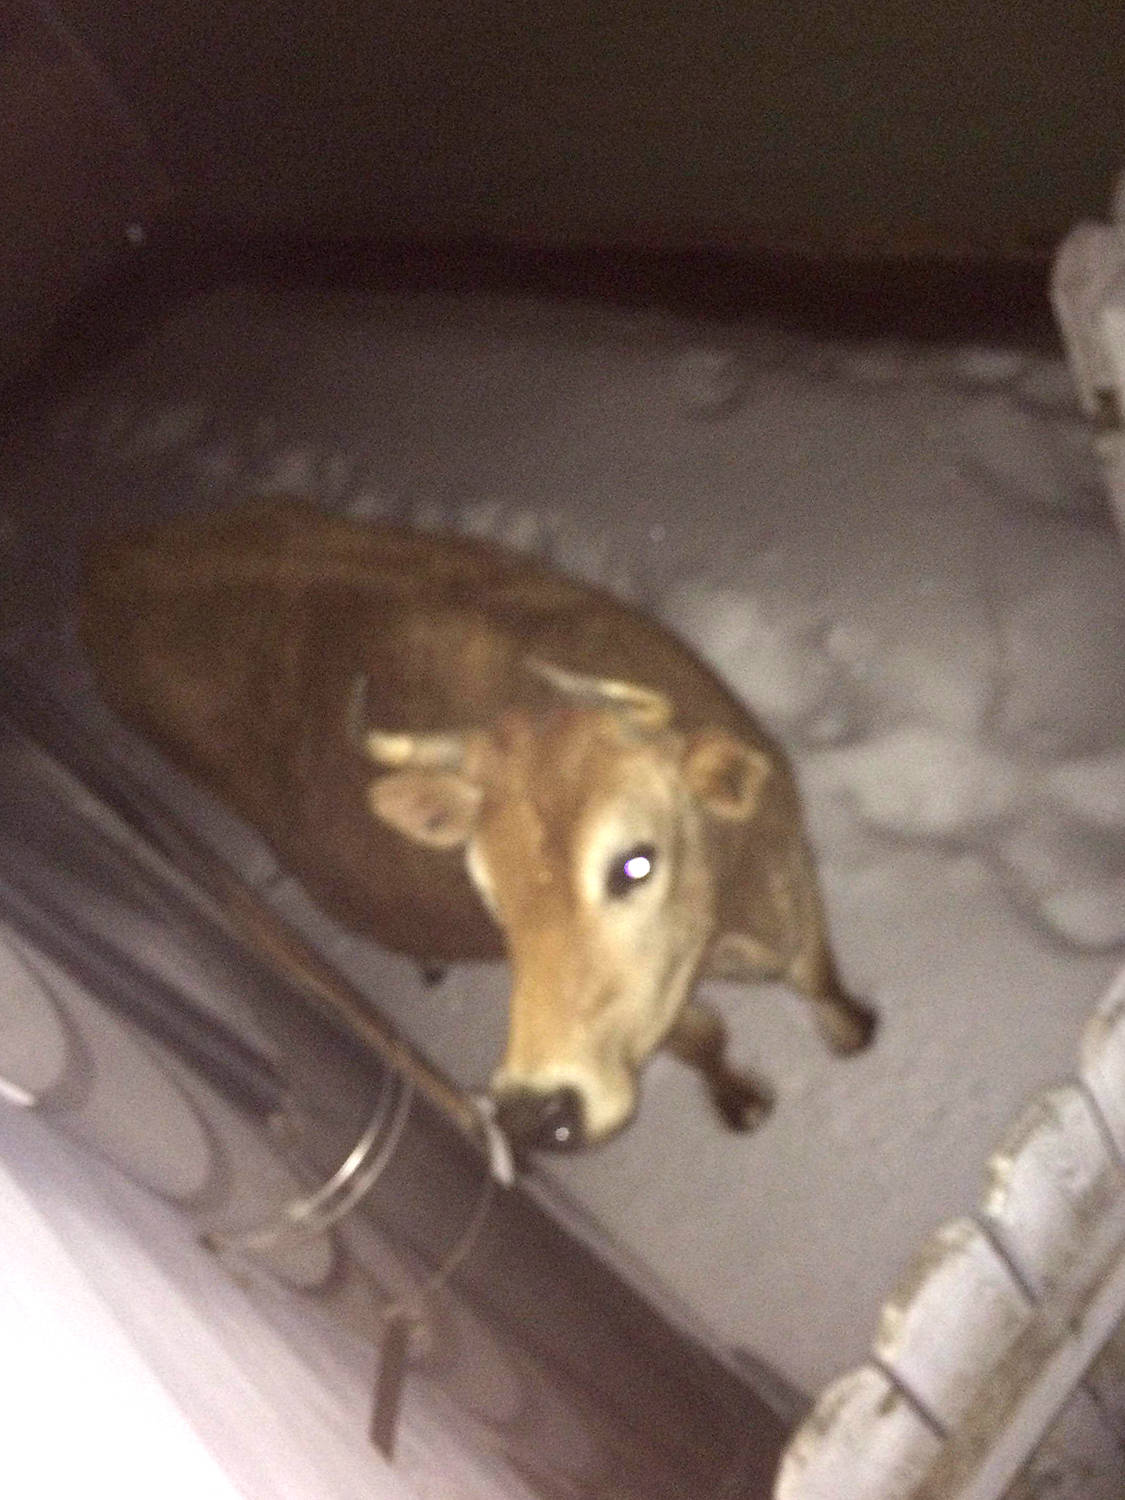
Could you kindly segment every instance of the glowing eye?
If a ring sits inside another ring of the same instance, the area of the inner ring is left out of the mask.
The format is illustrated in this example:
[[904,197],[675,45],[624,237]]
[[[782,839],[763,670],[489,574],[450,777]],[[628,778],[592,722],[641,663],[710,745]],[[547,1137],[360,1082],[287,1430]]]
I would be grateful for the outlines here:
[[656,851],[652,844],[642,844],[612,862],[607,876],[606,889],[609,896],[617,900],[626,896],[650,878],[655,867]]

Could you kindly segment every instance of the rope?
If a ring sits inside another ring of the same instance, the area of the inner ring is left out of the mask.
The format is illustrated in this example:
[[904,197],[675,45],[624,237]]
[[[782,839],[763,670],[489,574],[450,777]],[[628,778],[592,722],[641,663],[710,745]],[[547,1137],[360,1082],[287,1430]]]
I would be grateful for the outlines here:
[[210,1233],[208,1243],[220,1250],[260,1251],[272,1248],[289,1236],[317,1234],[330,1229],[348,1213],[372,1190],[397,1150],[408,1118],[414,1095],[414,1087],[410,1080],[398,1079],[398,1094],[394,1115],[382,1144],[371,1160],[366,1160],[384,1130],[390,1101],[382,1105],[339,1168],[314,1192],[286,1203],[277,1219],[258,1228],[234,1233]]

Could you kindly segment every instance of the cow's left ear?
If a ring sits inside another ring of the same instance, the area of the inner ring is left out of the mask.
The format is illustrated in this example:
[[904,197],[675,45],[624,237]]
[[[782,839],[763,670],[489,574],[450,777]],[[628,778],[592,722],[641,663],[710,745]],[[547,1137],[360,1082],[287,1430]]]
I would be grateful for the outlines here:
[[368,805],[376,816],[400,833],[425,846],[440,850],[451,850],[462,846],[469,838],[475,825],[483,794],[479,785],[461,772],[407,769],[378,778],[368,788]]
[[684,768],[687,783],[706,809],[716,817],[734,821],[747,821],[755,815],[771,768],[770,759],[765,752],[747,745],[724,729],[700,731],[688,739],[685,753]]

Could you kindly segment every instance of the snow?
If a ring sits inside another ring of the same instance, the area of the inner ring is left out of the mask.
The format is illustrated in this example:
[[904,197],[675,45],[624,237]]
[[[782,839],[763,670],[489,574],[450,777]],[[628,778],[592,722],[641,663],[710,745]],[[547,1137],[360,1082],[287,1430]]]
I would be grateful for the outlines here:
[[872,827],[910,839],[959,835],[1019,811],[1026,791],[1020,766],[1006,756],[982,750],[940,726],[915,721],[887,734],[865,739],[844,749],[821,753],[811,771],[852,803],[858,816]]
[[997,733],[1011,743],[1022,744],[1047,756],[1113,749],[1125,738],[1125,658],[1120,645],[1125,636],[1125,593],[1121,586],[1122,557],[1111,533],[1076,528],[1073,523],[1019,519],[1005,538],[1006,553],[998,572],[997,596],[1005,675],[997,718]]
[[846,682],[826,649],[822,630],[812,611],[804,619],[777,588],[759,587],[755,593],[729,588],[712,588],[695,583],[673,587],[661,608],[665,620],[746,696],[759,714],[781,732],[815,721],[837,723],[842,734],[847,723]]
[[686,351],[681,357],[676,373],[676,381],[684,410],[695,417],[716,419],[730,415],[741,402],[745,395],[748,375],[745,366],[736,353],[726,350],[703,346]]
[[[802,1002],[779,988],[708,987],[730,1022],[737,1054],[774,1081],[779,1103],[767,1126],[748,1139],[720,1132],[695,1081],[663,1057],[650,1066],[638,1120],[602,1151],[546,1163],[541,1170],[598,1218],[618,1256],[667,1287],[726,1344],[748,1350],[809,1392],[865,1355],[880,1303],[922,1235],[975,1202],[984,1159],[1030,1093],[1070,1071],[1080,1028],[1125,950],[1125,563],[1102,492],[1096,456],[1058,359],[1000,348],[926,349],[888,341],[863,348],[797,339],[768,330],[525,299],[279,295],[235,287],[183,307],[30,442],[4,455],[0,476],[21,524],[61,543],[82,523],[234,501],[255,488],[306,490],[331,507],[495,538],[638,602],[690,639],[789,747],[801,779],[843,973],[884,1013],[876,1047],[848,1062],[824,1055]],[[458,970],[433,991],[370,945],[336,935],[336,956],[440,1063],[473,1087],[486,1077],[503,1028],[504,976],[496,969]],[[58,590],[39,562],[49,545],[22,553],[29,611]],[[5,615],[11,638],[43,657],[52,626]]]
[[1054,888],[1040,899],[1043,918],[1061,936],[1067,938],[1077,946],[1093,948],[1113,948],[1125,944],[1125,875],[1108,879],[1101,875],[1087,884]]
[[1020,509],[1036,506],[1048,511],[1065,506],[1074,475],[1065,443],[1060,442],[1059,424],[1046,422],[1041,414],[1027,409],[1003,392],[988,392],[962,414],[959,426],[960,463],[966,471],[976,473],[991,490],[1009,494]]
[[1125,829],[1125,752],[1110,753],[1104,756],[1084,758],[1058,764],[1049,771],[1047,777],[1050,790],[1080,816],[1108,828]]

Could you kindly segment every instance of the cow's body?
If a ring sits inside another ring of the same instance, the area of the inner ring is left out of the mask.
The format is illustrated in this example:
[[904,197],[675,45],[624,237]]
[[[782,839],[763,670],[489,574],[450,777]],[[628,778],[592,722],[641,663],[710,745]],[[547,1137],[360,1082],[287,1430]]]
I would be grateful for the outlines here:
[[461,851],[413,839],[371,811],[372,766],[348,731],[360,689],[364,716],[389,734],[466,734],[503,723],[543,724],[559,713],[559,692],[529,660],[581,677],[639,684],[671,701],[677,734],[722,730],[750,747],[768,771],[750,821],[710,820],[706,836],[714,902],[698,972],[787,977],[821,1004],[838,993],[823,937],[818,896],[801,826],[796,786],[781,753],[717,677],[672,635],[619,602],[522,557],[476,541],[350,521],[282,500],[175,523],[102,544],[87,567],[81,635],[109,704],[261,831],[319,904],[342,922],[426,963],[499,957],[511,946],[484,904]]

